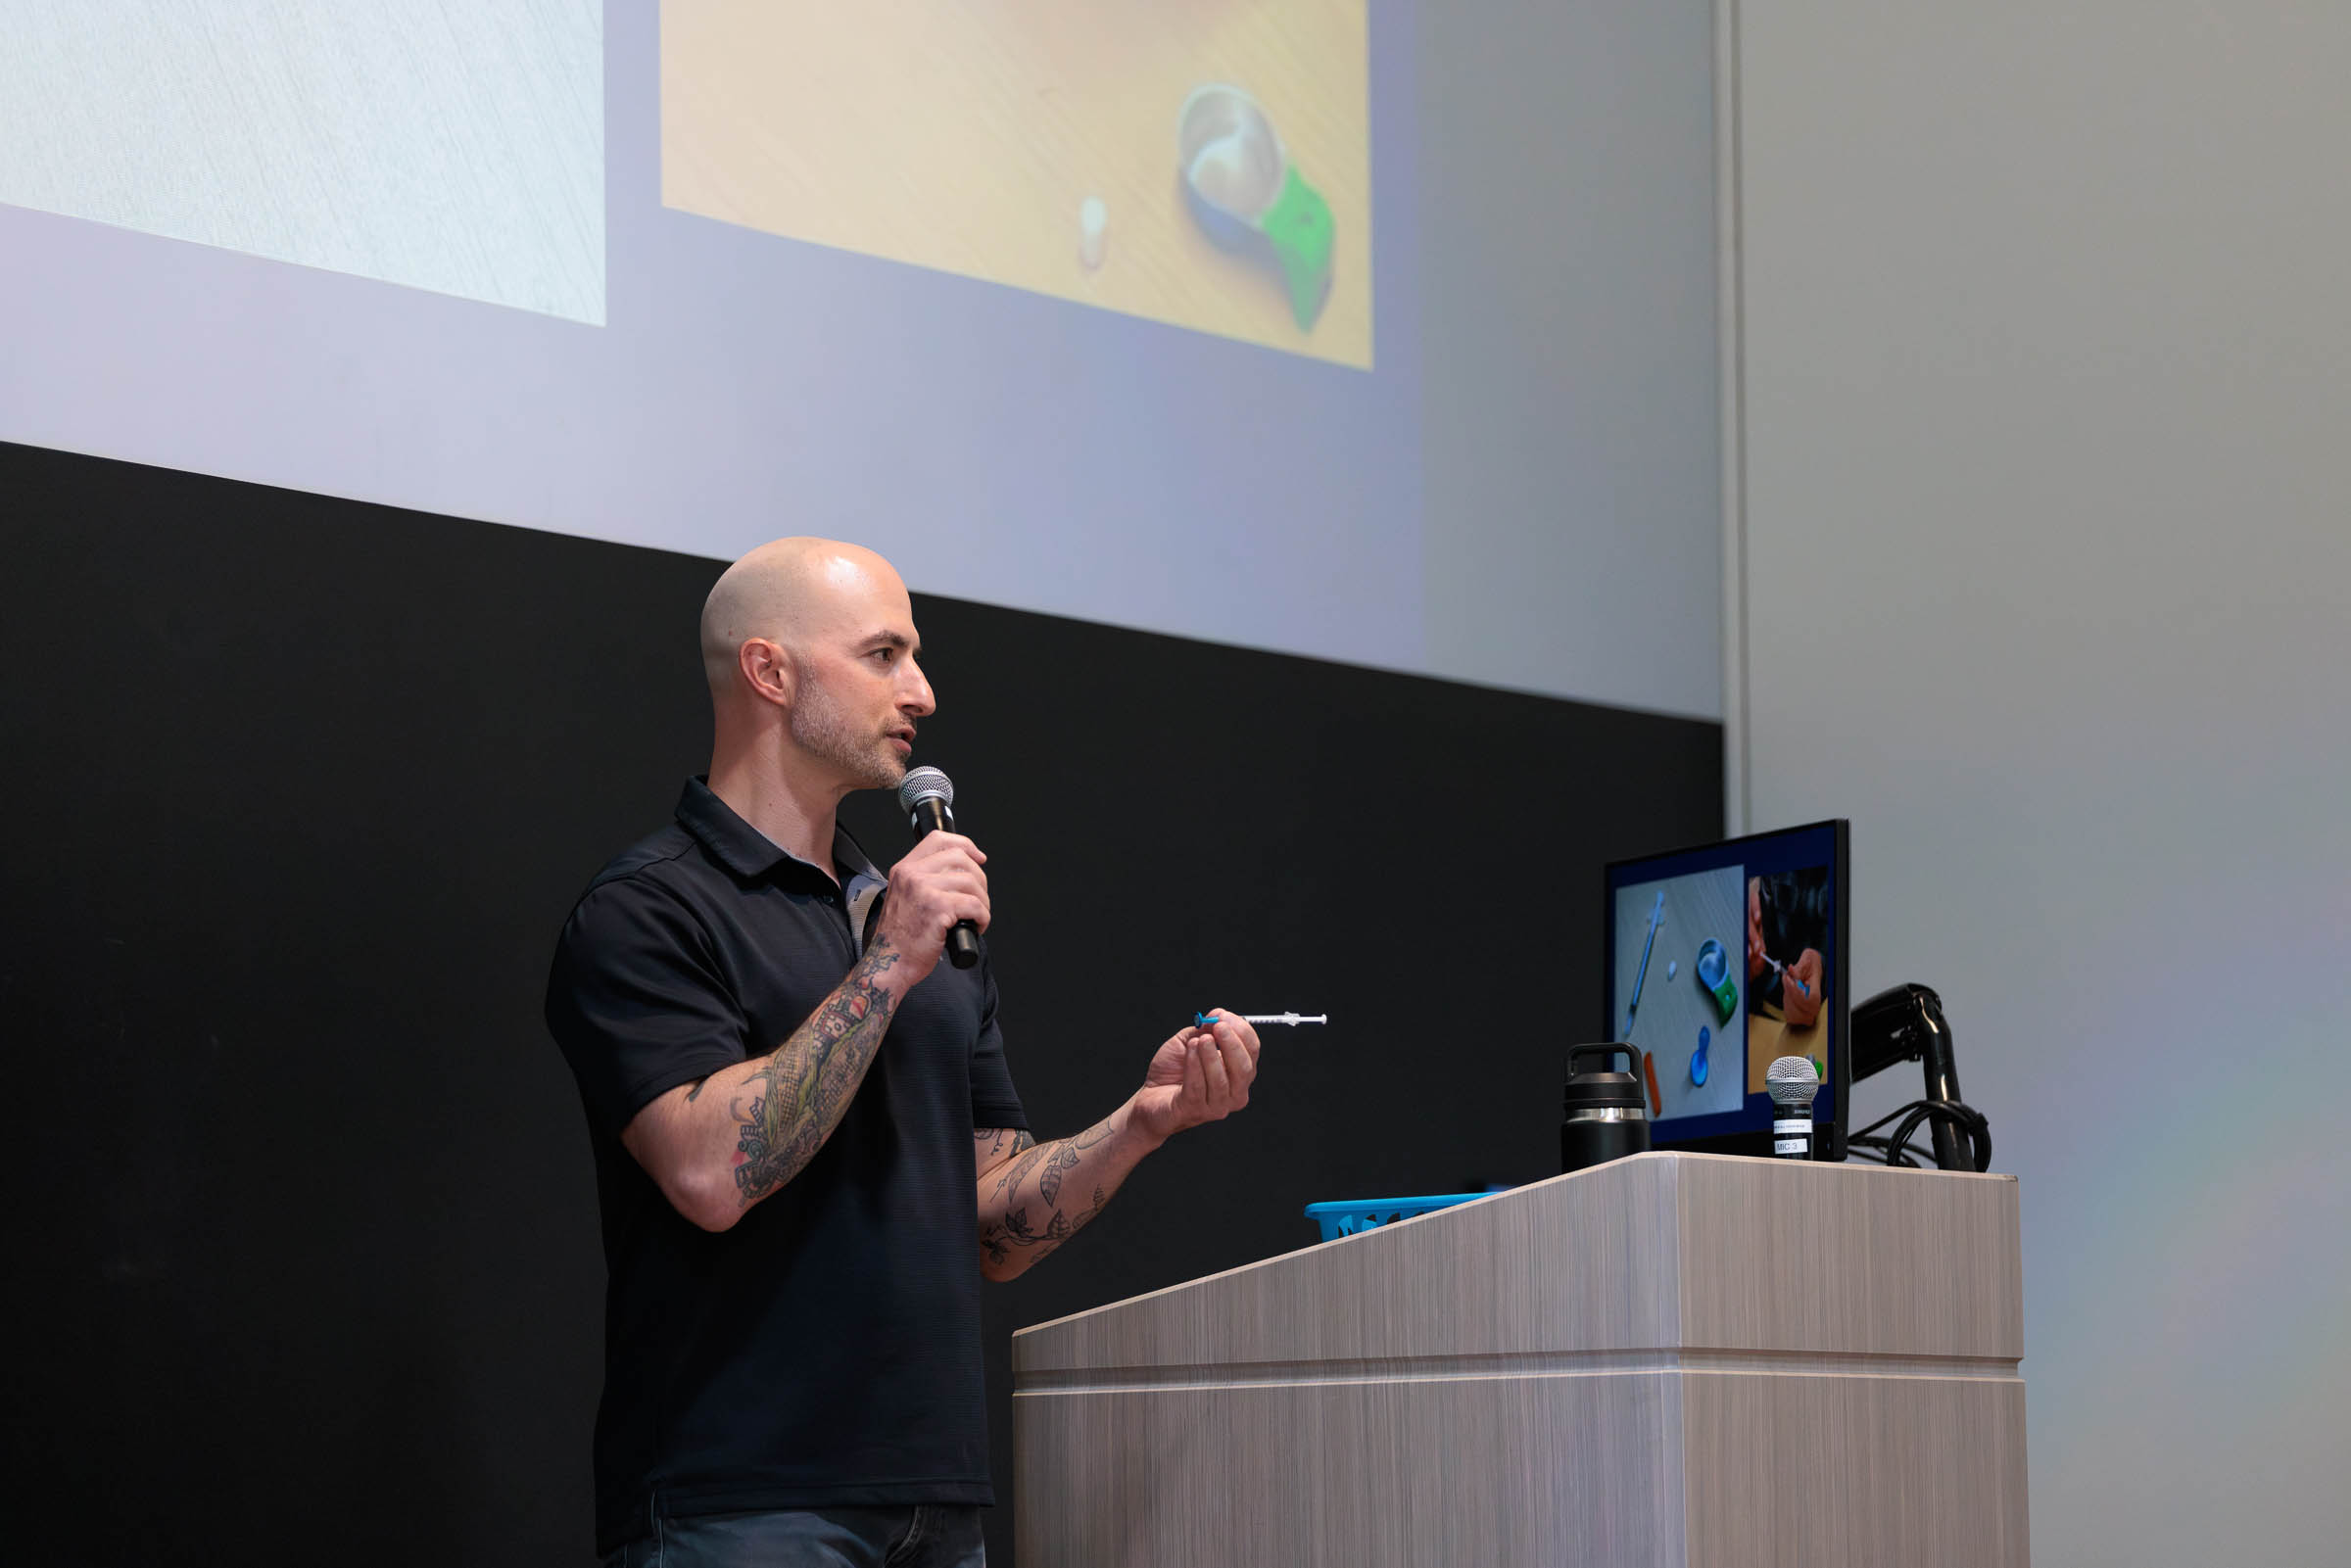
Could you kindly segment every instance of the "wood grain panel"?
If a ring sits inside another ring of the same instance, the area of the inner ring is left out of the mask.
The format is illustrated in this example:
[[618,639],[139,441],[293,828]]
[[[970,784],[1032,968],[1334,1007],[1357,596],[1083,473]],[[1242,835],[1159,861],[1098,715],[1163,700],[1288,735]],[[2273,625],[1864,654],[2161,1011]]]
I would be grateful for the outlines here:
[[1639,1374],[1271,1386],[1138,1393],[1015,1396],[1018,1558],[1023,1568],[1141,1568],[1145,1565],[1380,1565],[1588,1563],[1633,1568],[1684,1562],[1678,1470],[1680,1404],[1669,1376]]
[[1015,1338],[1015,1374],[1060,1368],[1334,1360],[1680,1347],[1887,1354],[2022,1357],[2016,1186],[2011,1178],[1662,1153],[1610,1164],[1021,1331]]
[[2012,1177],[1686,1155],[1679,1193],[1683,1344],[1696,1347],[1881,1354],[2022,1356],[2020,1234],[2016,1184]]
[[1686,1450],[1684,1477],[1692,1568],[2008,1568],[2028,1562],[2024,1384],[2017,1378],[1809,1377],[1695,1372],[1679,1378]]
[[1413,1355],[1482,1355],[1671,1345],[1679,1342],[1674,1156],[1651,1156],[1576,1173],[1021,1331],[1014,1341],[1015,1375],[1058,1368],[1352,1360]]
[[1015,1446],[1022,1563],[1392,1563],[2020,1564],[2027,1560],[2016,1185],[2003,1178],[1688,1155],[1650,1155],[1616,1163],[1026,1330],[1015,1338]]

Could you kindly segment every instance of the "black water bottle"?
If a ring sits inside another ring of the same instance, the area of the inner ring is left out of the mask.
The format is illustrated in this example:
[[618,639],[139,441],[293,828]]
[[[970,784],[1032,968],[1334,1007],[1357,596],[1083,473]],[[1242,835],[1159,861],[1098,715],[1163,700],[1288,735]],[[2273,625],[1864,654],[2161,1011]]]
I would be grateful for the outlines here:
[[[1560,1133],[1561,1172],[1570,1172],[1650,1149],[1650,1128],[1640,1077],[1638,1049],[1620,1042],[1577,1045],[1568,1051],[1569,1075],[1563,1088],[1563,1119]],[[1580,1059],[1602,1058],[1602,1070],[1577,1070]],[[1620,1052],[1628,1059],[1629,1071],[1613,1071],[1611,1059]]]

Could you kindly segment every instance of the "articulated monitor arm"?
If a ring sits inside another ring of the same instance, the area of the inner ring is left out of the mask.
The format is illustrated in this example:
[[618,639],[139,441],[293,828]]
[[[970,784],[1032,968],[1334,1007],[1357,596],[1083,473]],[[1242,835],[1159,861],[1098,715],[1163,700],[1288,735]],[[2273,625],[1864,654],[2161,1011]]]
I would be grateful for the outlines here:
[[[1881,992],[1854,1007],[1851,1014],[1851,1080],[1856,1083],[1901,1061],[1920,1061],[1923,1067],[1925,1100],[1953,1105],[1961,1103],[1950,1031],[1938,995],[1930,986],[1907,982]],[[1972,1169],[1958,1125],[1937,1117],[1930,1125],[1937,1164],[1943,1169]]]

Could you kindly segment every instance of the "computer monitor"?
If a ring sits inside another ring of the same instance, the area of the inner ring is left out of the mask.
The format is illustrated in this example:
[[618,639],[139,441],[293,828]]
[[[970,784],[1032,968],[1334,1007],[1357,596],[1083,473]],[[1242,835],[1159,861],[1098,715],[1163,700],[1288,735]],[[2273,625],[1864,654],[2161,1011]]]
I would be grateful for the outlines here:
[[1644,1079],[1652,1085],[1653,1147],[1710,1153],[1769,1155],[1773,1111],[1764,1076],[1772,1061],[1785,1055],[1810,1058],[1821,1074],[1814,1158],[1842,1162],[1849,1096],[1848,823],[1832,821],[1609,864],[1605,876],[1605,995],[1609,1009],[1601,1039],[1628,1042],[1646,1054]]

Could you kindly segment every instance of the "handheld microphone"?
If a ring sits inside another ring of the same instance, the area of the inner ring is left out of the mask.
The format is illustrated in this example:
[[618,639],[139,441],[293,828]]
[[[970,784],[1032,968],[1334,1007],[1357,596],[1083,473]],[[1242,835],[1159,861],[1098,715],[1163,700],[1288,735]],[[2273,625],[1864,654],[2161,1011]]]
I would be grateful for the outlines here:
[[[955,790],[948,777],[937,768],[925,766],[908,771],[898,788],[898,803],[908,814],[911,826],[919,836],[936,831],[956,831],[951,808]],[[953,968],[966,971],[978,963],[980,952],[977,928],[974,923],[965,919],[950,928],[945,939],[945,952]]]
[[1820,1086],[1819,1074],[1809,1059],[1789,1055],[1771,1062],[1766,1074],[1767,1090],[1775,1105],[1773,1152],[1777,1158],[1802,1160],[1812,1159],[1812,1105]]

